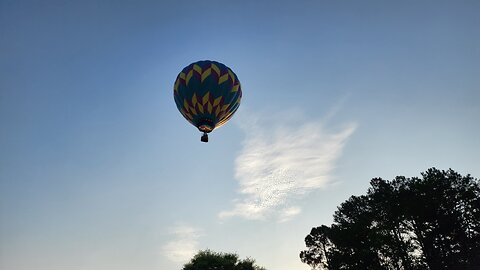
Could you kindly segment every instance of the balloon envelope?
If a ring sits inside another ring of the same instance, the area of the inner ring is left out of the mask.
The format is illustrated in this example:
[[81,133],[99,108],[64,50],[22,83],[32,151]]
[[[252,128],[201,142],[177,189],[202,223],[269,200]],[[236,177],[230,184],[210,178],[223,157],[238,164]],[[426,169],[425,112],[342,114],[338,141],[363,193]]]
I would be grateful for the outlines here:
[[241,85],[235,73],[229,68],[223,64],[218,62],[205,60],[193,63],[184,68],[178,75],[174,85],[174,97],[176,105],[181,114],[193,125],[206,134],[223,125],[231,118],[240,105],[242,94]]

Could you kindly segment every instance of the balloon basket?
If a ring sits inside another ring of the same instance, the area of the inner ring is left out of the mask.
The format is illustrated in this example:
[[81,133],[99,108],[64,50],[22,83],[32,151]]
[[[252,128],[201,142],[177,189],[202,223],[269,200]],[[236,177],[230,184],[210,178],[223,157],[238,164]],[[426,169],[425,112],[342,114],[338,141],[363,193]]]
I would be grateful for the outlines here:
[[205,133],[201,136],[201,141],[207,143],[208,141],[208,135],[209,134]]

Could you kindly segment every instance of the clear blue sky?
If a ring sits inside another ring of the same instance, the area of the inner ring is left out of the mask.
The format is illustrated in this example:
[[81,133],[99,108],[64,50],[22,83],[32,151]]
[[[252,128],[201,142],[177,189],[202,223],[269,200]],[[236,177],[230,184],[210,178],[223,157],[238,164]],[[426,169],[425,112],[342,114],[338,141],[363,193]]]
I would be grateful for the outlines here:
[[[132,270],[176,270],[199,249],[208,248],[255,258],[259,264],[273,270],[304,270],[309,268],[300,262],[298,254],[304,247],[303,239],[312,227],[331,223],[335,207],[350,196],[364,194],[372,177],[416,176],[432,166],[442,169],[452,168],[460,173],[480,177],[480,1],[240,1],[233,3],[222,1],[0,1],[0,268],[11,270]],[[192,62],[205,59],[216,60],[232,67],[242,83],[243,101],[232,121],[212,133],[209,144],[200,143],[200,133],[182,118],[173,102],[173,83],[179,71]]]

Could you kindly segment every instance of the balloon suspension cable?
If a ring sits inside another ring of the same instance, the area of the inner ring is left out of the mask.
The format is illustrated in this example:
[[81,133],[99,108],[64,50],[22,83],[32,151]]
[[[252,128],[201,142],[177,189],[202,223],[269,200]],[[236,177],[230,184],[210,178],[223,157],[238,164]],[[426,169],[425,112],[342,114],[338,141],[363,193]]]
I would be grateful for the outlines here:
[[204,132],[201,138],[201,141],[207,143],[208,141],[208,134],[205,132]]

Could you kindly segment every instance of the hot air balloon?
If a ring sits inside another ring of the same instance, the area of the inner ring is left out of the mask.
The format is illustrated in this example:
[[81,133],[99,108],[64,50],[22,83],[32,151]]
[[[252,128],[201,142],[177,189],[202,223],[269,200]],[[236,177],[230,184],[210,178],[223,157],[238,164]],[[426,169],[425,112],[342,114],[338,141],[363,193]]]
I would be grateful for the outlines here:
[[235,73],[229,68],[223,64],[218,62],[206,60],[193,63],[184,68],[178,75],[174,84],[174,98],[177,108],[187,121],[204,133],[201,138],[201,142],[208,142],[208,134],[226,123],[231,118],[238,108],[242,97],[242,93],[240,83]]

